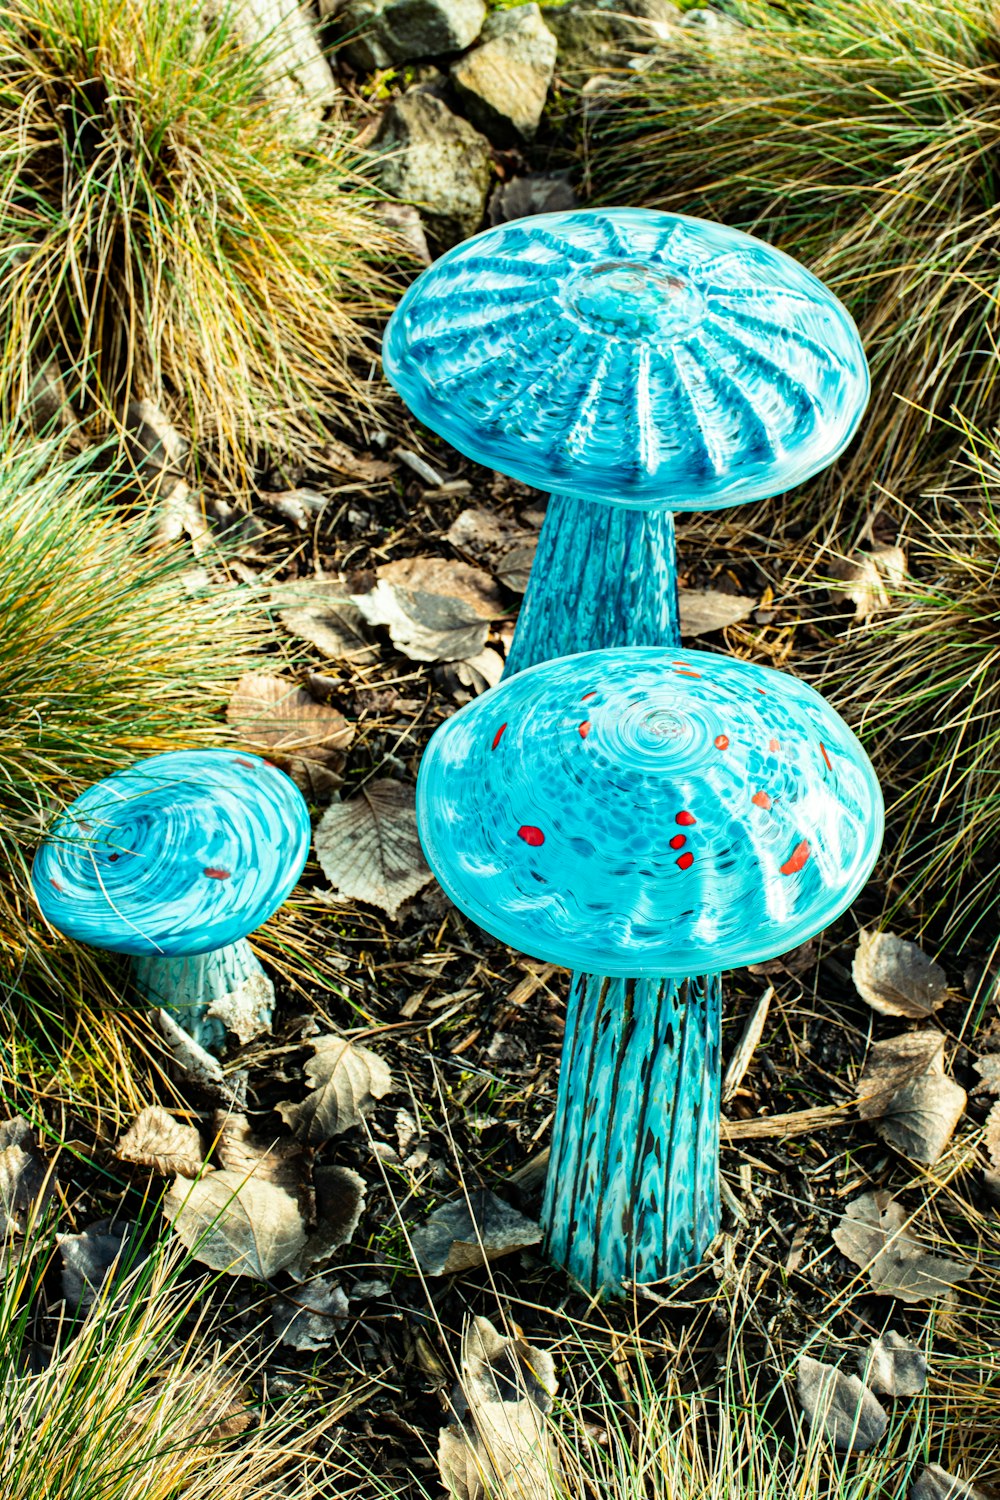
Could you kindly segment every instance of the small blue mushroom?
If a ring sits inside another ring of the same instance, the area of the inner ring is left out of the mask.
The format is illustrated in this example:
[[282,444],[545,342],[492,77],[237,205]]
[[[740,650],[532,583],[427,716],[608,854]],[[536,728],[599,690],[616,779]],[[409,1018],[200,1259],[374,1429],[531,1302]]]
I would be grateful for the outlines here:
[[311,826],[305,801],[287,775],[258,756],[233,749],[170,752],[147,758],[89,788],[58,816],[34,857],[31,879],[40,910],[53,927],[80,942],[133,956],[133,974],[139,991],[153,1004],[167,1010],[204,1046],[219,1047],[225,1029],[211,1011],[223,998],[239,995],[256,1005],[256,1029],[268,1026],[274,991],[245,938],[281,905],[299,879],[308,851]]

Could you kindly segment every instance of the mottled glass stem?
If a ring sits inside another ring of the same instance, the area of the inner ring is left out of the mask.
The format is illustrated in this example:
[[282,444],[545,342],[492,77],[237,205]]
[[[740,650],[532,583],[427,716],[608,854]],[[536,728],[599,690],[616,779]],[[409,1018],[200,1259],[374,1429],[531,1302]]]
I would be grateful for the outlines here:
[[[548,1254],[591,1292],[619,1293],[623,1278],[649,1283],[676,1275],[696,1264],[718,1229],[719,1061],[722,987],[717,974],[682,980],[630,980],[575,973],[571,983],[556,1114],[542,1216]],[[584,651],[624,645],[680,646],[674,525],[671,511],[637,509],[552,494],[504,676],[509,676],[539,662]]]
[[504,675],[509,676],[537,663],[588,650],[627,645],[680,645],[673,513],[665,510],[642,510],[555,494],[551,495]]
[[225,1041],[227,1023],[235,1031],[245,1030],[247,1036],[269,1028],[274,1004],[274,988],[246,939],[240,939],[221,948],[197,955],[137,956],[132,959],[132,977],[137,990],[148,1003],[165,1011],[206,1050],[217,1053]]

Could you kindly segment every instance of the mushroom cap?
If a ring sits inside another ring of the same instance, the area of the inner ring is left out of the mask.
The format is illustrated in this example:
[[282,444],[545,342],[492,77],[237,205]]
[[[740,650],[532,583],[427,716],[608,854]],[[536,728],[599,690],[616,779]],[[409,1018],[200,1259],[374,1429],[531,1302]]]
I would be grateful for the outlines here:
[[256,928],[282,904],[300,876],[309,849],[310,821],[304,798],[287,775],[258,756],[235,750],[214,749],[170,752],[147,758],[89,788],[59,815],[36,854],[31,872],[36,898],[46,920],[66,935],[97,947],[135,955],[180,955],[204,953],[230,944]]
[[464,708],[437,730],[424,753],[417,784],[417,822],[428,863],[454,904],[489,932],[528,955],[585,972],[634,977],[679,977],[758,962],[786,952],[828,925],[858,894],[875,863],[883,832],[883,801],[871,763],[847,726],[812,687],[782,673],[705,652],[625,646],[546,662],[518,673]]
[[415,279],[385,329],[383,356],[386,375],[417,417],[468,457],[541,489],[640,508],[715,509],[781,493],[828,465],[850,442],[869,398],[869,375],[857,329],[844,306],[804,266],[760,240],[719,224],[676,214],[636,209],[595,209],[537,215],[488,230],[449,251]]

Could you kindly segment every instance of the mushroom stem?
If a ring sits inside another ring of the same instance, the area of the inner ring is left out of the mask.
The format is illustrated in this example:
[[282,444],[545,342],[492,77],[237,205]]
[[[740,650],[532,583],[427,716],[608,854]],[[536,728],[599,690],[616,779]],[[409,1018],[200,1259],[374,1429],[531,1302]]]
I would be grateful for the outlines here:
[[721,987],[718,974],[696,979],[626,979],[578,974],[572,980],[555,1121],[542,1217],[549,1257],[569,1271],[588,1292],[620,1294],[623,1279],[647,1283],[675,1276],[696,1265],[717,1231],[719,1215],[718,1183]]
[[505,678],[536,663],[587,650],[626,645],[680,645],[673,513],[664,509],[640,509],[553,493],[549,500],[535,558],[504,673]]
[[[542,1219],[549,1254],[591,1292],[620,1292],[622,1279],[658,1281],[694,1267],[717,1230],[721,982],[718,973],[687,979],[622,979],[576,974],[571,985],[549,1169]],[[680,646],[674,519],[670,510],[646,510],[552,494],[504,676],[564,655],[624,645]]]
[[218,949],[198,954],[171,956],[144,956],[132,958],[132,975],[137,990],[152,1006],[163,1009],[205,1049],[216,1053],[224,1043],[227,1028],[245,1042],[269,1027],[274,1003],[274,987],[244,938]]

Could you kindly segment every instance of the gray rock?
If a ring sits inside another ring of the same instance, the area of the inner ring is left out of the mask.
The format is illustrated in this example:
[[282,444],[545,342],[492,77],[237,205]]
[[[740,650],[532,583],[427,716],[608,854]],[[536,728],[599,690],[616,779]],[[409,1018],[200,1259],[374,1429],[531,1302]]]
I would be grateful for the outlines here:
[[577,197],[566,177],[560,174],[527,174],[512,179],[497,186],[490,198],[488,216],[491,226],[542,213],[571,210],[577,207]]
[[338,4],[336,0],[320,0],[320,13],[324,16],[335,15],[339,34],[344,37],[343,54],[351,65],[365,71],[422,58],[461,51],[475,42],[486,16],[485,0],[347,0],[347,4]]
[[476,231],[482,219],[491,175],[490,143],[466,121],[454,115],[441,100],[427,93],[405,93],[387,109],[372,146],[383,158],[378,172],[385,191],[392,196],[418,205],[434,248],[445,249]]
[[558,45],[557,72],[578,83],[581,76],[591,76],[606,68],[625,66],[634,55],[669,39],[672,30],[679,23],[681,12],[670,0],[571,0],[566,4],[547,8],[542,11],[544,22],[555,34]]
[[208,0],[201,10],[200,23],[208,30],[225,14],[247,48],[262,50],[265,57],[266,91],[276,108],[284,113],[300,140],[308,143],[316,136],[326,111],[338,98],[338,88],[315,31],[315,19],[306,5],[289,4],[287,0]]
[[554,33],[545,25],[538,4],[528,3],[492,13],[483,28],[480,44],[452,65],[451,78],[471,121],[503,147],[534,138],[541,119],[555,67],[557,45]]

